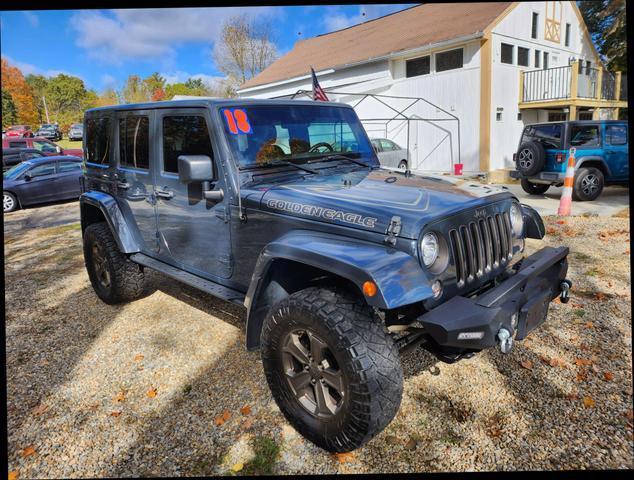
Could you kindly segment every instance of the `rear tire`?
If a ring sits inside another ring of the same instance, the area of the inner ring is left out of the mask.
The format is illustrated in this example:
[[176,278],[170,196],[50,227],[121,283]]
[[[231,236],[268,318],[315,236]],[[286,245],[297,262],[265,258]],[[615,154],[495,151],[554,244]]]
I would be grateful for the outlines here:
[[543,145],[540,142],[530,141],[522,144],[519,148],[516,159],[516,167],[519,172],[526,176],[533,176],[543,169],[545,161],[545,153]]
[[546,184],[532,183],[528,179],[522,178],[521,181],[521,186],[523,190],[527,193],[531,195],[540,195],[545,193],[549,189],[550,185]]
[[604,175],[599,169],[592,167],[586,168],[579,168],[575,174],[574,184],[572,196],[575,201],[591,201],[596,199],[601,194],[604,187]]
[[313,443],[330,452],[347,452],[360,447],[384,429],[398,412],[403,388],[403,374],[396,345],[385,330],[382,323],[365,303],[343,291],[312,287],[292,294],[275,305],[265,319],[261,334],[262,357],[265,374],[274,399],[286,418],[296,430]]
[[407,161],[403,160],[399,163],[398,168],[401,170],[407,170]]
[[3,213],[7,213],[12,212],[18,209],[19,205],[17,199],[15,195],[9,192],[3,192]]
[[115,240],[106,222],[100,222],[89,225],[85,230],[83,240],[85,265],[92,285],[98,297],[107,304],[115,304],[132,301],[141,297],[145,290],[145,276],[141,266],[133,262],[123,253],[119,250]]

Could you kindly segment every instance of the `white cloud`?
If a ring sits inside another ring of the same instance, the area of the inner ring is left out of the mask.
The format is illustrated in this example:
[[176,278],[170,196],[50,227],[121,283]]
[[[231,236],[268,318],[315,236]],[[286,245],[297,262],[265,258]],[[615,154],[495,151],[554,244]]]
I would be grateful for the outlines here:
[[111,88],[115,88],[117,84],[117,82],[116,78],[109,74],[103,74],[101,77],[101,82],[104,88],[106,89]]
[[161,59],[169,64],[175,53],[175,47],[190,42],[206,42],[213,43],[217,38],[225,19],[233,15],[245,13],[255,16],[278,16],[283,12],[273,7],[223,7],[219,8],[176,8],[111,10],[107,12],[99,11],[81,11],[70,18],[70,26],[77,32],[76,44],[86,50],[89,56],[108,64],[120,65],[125,61],[139,59],[152,60]]
[[339,7],[326,7],[333,9],[332,14],[324,16],[323,23],[329,32],[342,29],[377,18],[414,5],[407,4],[401,5],[389,5],[371,4],[369,5],[359,5],[359,11],[352,15],[348,15],[341,13]]
[[193,74],[181,70],[173,71],[160,73],[161,77],[165,78],[167,84],[182,83],[186,82],[190,78],[197,79],[201,79],[207,86],[211,87],[218,86],[216,85],[226,78],[221,76],[216,76],[200,73]]
[[22,73],[25,76],[32,74],[35,75],[42,75],[46,77],[53,77],[62,74],[73,76],[83,79],[80,75],[74,74],[64,70],[52,69],[41,69],[33,64],[22,62],[15,60],[11,57],[5,55],[1,55],[10,65],[18,68]]
[[39,26],[39,18],[35,13],[28,11],[22,11],[23,15],[25,16],[27,21],[31,27],[36,28]]

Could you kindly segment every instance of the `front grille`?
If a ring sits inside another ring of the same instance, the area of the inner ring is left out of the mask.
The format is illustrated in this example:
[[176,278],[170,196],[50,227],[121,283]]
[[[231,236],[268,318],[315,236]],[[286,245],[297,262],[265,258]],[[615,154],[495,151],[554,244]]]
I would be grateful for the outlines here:
[[512,257],[512,237],[510,221],[508,213],[504,212],[491,215],[454,228],[449,231],[449,235],[456,271],[458,287],[461,287],[506,264]]

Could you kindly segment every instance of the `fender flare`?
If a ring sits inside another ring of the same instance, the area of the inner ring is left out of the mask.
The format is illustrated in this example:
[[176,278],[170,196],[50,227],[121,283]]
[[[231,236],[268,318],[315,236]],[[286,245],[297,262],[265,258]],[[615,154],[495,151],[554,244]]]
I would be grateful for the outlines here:
[[575,161],[575,169],[580,168],[584,165],[583,164],[591,161],[593,162],[597,162],[601,163],[604,168],[606,172],[606,176],[612,176],[611,171],[607,163],[603,157],[599,156],[594,156],[583,156]]
[[258,257],[244,303],[247,310],[246,335],[248,349],[256,348],[259,343],[259,334],[265,313],[258,309],[258,301],[267,284],[267,274],[275,261],[279,259],[288,260],[326,271],[350,281],[362,292],[362,286],[365,281],[373,281],[377,287],[377,293],[372,297],[364,296],[369,305],[384,309],[391,309],[424,300],[433,296],[429,280],[417,257],[385,245],[349,238],[342,241],[341,237],[326,233],[301,230],[295,230],[284,235],[266,246]]
[[116,200],[113,196],[107,193],[98,191],[90,191],[80,195],[80,207],[82,234],[87,226],[86,206],[90,205],[99,209],[106,221],[117,243],[119,250],[124,253],[133,253],[141,251],[141,236],[135,224],[129,223]]

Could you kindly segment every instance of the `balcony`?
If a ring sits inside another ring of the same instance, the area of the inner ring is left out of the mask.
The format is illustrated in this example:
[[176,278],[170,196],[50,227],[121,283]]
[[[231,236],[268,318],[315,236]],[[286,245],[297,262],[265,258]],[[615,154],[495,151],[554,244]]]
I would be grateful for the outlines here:
[[576,112],[576,107],[607,108],[627,108],[627,76],[619,72],[613,73],[603,69],[591,68],[584,68],[582,62],[573,62],[571,65],[546,69],[520,72],[520,108],[548,108],[571,107],[571,113]]

